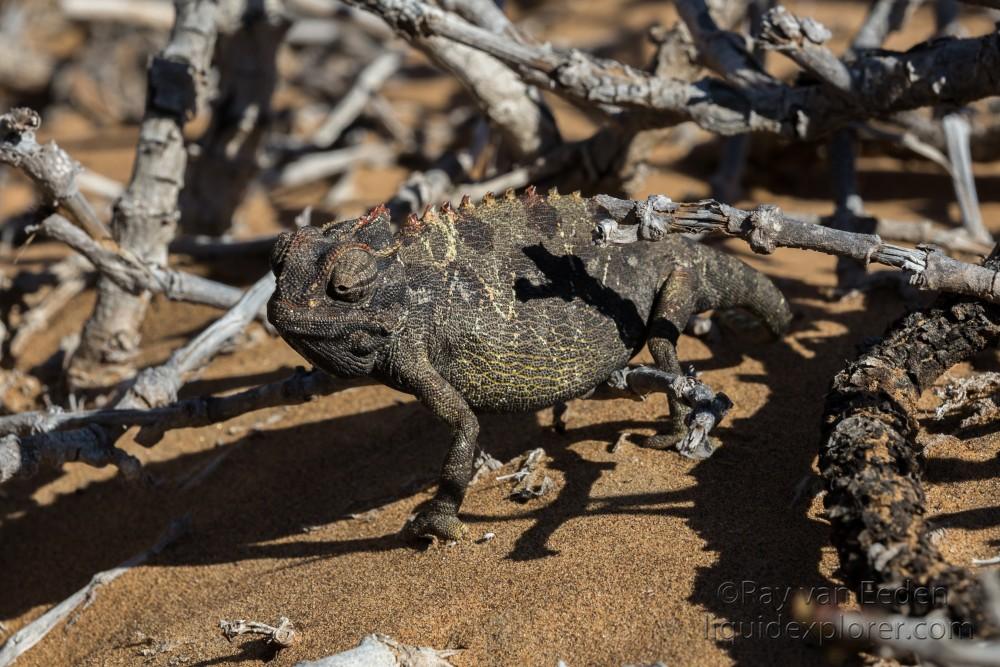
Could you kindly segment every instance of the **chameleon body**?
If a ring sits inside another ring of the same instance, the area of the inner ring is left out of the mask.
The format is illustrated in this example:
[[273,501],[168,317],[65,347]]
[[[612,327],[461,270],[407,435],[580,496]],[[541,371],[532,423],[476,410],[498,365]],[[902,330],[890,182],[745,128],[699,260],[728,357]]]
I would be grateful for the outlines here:
[[[680,237],[621,247],[598,247],[592,233],[603,212],[597,201],[574,195],[540,195],[529,189],[523,196],[486,197],[481,204],[428,210],[420,219],[413,215],[395,232],[384,206],[360,218],[282,234],[271,257],[278,284],[268,306],[268,318],[293,348],[326,372],[343,377],[369,376],[416,396],[453,430],[436,498],[408,526],[412,534],[457,540],[465,531],[456,515],[473,472],[480,411],[511,412],[534,410],[588,394],[648,344],[659,368],[680,374],[675,345],[691,314],[714,308],[741,306],[756,314],[775,335],[783,332],[792,317],[785,299],[768,279],[731,256]],[[683,434],[685,407],[670,396],[672,426],[649,441],[650,446],[668,447]]]

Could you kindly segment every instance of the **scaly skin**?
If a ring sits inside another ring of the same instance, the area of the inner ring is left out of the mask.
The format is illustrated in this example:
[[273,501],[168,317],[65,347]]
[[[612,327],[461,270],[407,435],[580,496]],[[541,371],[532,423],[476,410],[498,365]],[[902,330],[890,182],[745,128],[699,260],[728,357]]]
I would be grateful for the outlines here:
[[[453,438],[436,496],[408,528],[413,535],[458,539],[466,532],[456,516],[472,474],[478,431],[477,411],[514,412],[535,410],[587,394],[623,366],[647,343],[660,369],[679,374],[675,345],[691,314],[715,308],[742,306],[755,313],[776,336],[786,328],[792,316],[784,298],[768,279],[732,257],[678,236],[656,244],[602,247],[593,244],[594,223],[603,216],[599,203],[576,195],[538,195],[530,188],[524,196],[487,197],[481,204],[427,211],[420,220],[413,216],[394,234],[384,206],[358,219],[282,234],[271,257],[278,284],[268,306],[269,319],[292,347],[325,371],[341,377],[371,376],[393,387],[414,394],[452,429]],[[672,429],[651,439],[650,446],[668,448],[683,434],[684,407],[671,395]]]

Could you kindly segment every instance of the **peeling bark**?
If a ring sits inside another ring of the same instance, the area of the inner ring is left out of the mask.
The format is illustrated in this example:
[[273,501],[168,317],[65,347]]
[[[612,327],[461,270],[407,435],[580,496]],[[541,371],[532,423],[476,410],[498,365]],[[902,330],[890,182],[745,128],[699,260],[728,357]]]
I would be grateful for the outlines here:
[[[967,569],[947,563],[935,545],[923,517],[926,511],[922,479],[925,461],[923,447],[917,444],[916,403],[922,392],[950,367],[1000,342],[1000,306],[946,295],[929,308],[909,314],[891,326],[880,342],[834,378],[826,403],[819,466],[827,488],[825,503],[832,526],[832,540],[840,556],[841,568],[849,584],[860,588],[866,581],[891,594],[884,598],[895,602],[884,606],[911,615],[924,615],[942,606],[952,620],[973,624],[978,638],[1000,634],[1000,621],[989,614],[982,582]],[[918,589],[947,592],[925,599],[904,593]],[[986,270],[1000,269],[1000,257],[995,250],[983,265]]]

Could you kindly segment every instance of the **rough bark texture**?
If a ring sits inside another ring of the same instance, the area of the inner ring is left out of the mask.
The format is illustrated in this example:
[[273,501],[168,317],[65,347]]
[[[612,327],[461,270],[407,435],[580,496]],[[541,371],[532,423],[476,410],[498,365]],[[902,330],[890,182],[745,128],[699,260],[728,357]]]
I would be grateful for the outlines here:
[[44,198],[44,205],[63,207],[78,225],[94,238],[108,238],[109,231],[77,187],[77,177],[82,169],[81,165],[54,142],[42,145],[37,142],[35,134],[41,124],[41,119],[37,112],[27,108],[15,108],[0,117],[0,164],[6,164],[21,170],[32,180]]
[[[168,245],[174,234],[178,217],[178,197],[183,185],[187,156],[182,129],[203,100],[206,75],[215,45],[220,8],[212,0],[177,0],[175,24],[168,44],[150,63],[145,117],[142,122],[133,173],[126,192],[115,204],[111,228],[114,240],[145,263],[162,266],[166,263]],[[68,370],[68,379],[72,387],[109,386],[131,373],[131,364],[140,343],[140,329],[149,301],[148,292],[137,295],[126,292],[110,279],[99,281],[98,301]]]
[[[1000,306],[948,296],[940,298],[932,307],[907,315],[890,327],[882,341],[835,377],[826,403],[820,469],[827,488],[825,503],[832,526],[832,541],[838,550],[844,575],[851,586],[873,581],[878,588],[899,591],[923,587],[948,593],[893,606],[900,612],[922,615],[943,604],[952,619],[973,624],[979,637],[1000,634],[999,622],[987,612],[982,584],[970,571],[946,562],[930,538],[924,519],[925,500],[921,479],[925,463],[923,447],[917,444],[916,403],[922,391],[947,369],[1000,341]],[[984,263],[987,269],[1000,269],[1000,256],[995,253]]]

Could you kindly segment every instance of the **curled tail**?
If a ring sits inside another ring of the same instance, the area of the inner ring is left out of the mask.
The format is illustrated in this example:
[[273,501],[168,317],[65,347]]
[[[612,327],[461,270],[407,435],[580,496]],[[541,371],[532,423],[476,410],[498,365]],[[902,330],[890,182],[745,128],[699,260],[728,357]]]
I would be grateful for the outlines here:
[[787,330],[792,319],[792,313],[785,297],[769,278],[736,258],[714,249],[700,244],[694,244],[697,249],[693,253],[697,258],[699,279],[704,295],[708,300],[699,311],[714,308],[743,307],[755,315],[776,336],[780,336]]

